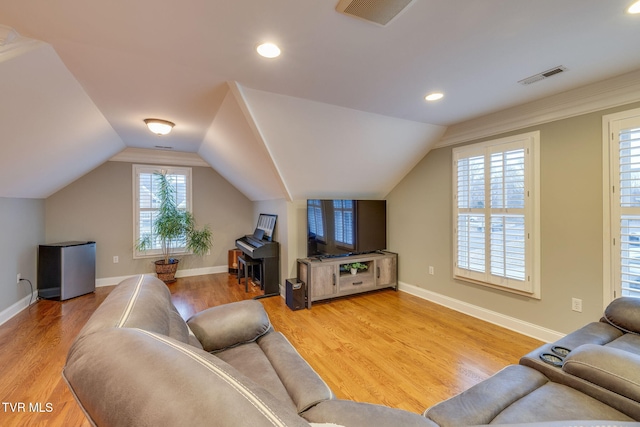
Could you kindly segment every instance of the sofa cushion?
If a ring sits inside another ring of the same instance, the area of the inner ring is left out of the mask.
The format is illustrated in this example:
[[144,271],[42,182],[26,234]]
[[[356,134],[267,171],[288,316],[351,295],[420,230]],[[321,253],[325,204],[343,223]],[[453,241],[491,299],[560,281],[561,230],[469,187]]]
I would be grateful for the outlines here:
[[524,396],[507,407],[492,420],[491,424],[528,423],[535,423],[547,421],[568,420],[603,420],[634,421],[630,417],[599,401],[570,387],[556,383],[549,382],[543,386]]
[[615,348],[592,345],[584,345],[569,354],[563,366],[563,371],[583,379],[606,389],[640,403],[640,356],[636,354]]
[[177,311],[171,300],[171,295],[165,283],[153,276],[140,275],[126,279],[113,289],[108,296],[96,310],[80,332],[79,337],[115,327],[126,328],[138,328],[166,335],[183,342],[189,343],[189,331],[185,322]]
[[243,345],[234,347],[215,353],[215,355],[233,367],[256,383],[268,391],[285,405],[293,411],[298,412],[295,405],[270,362],[258,344],[254,342]]
[[261,337],[257,342],[261,349],[269,360],[274,369],[296,405],[299,414],[322,401],[334,399],[335,397],[331,389],[289,342],[284,335],[278,332],[272,332]]
[[437,404],[427,410],[424,416],[444,427],[455,427],[480,424],[490,424],[505,408],[549,382],[548,379],[538,371],[524,366],[516,365],[509,365],[491,377],[477,384],[465,391],[447,400]]
[[272,330],[271,324],[267,314],[260,302],[256,300],[246,300],[209,308],[194,315],[186,322],[206,351],[215,352],[245,343],[253,342],[263,335]]
[[308,423],[262,388],[220,359],[204,351],[164,336],[137,329],[113,328],[97,334],[89,334],[74,342],[68,356],[63,375],[78,402],[94,425],[107,426],[228,426],[236,425],[265,426],[308,426]]
[[625,334],[620,337],[606,344],[606,347],[615,348],[622,350],[639,355],[640,355],[640,335],[634,334]]
[[622,297],[611,302],[604,311],[604,318],[607,322],[625,332],[632,333],[640,333],[640,298]]
[[608,323],[598,322],[592,322],[570,333],[553,344],[571,350],[583,344],[596,344],[603,345],[623,336],[623,332]]
[[341,426],[356,427],[386,426],[393,427],[399,426],[406,427],[438,427],[436,423],[417,414],[402,410],[379,405],[343,400],[330,400],[319,403],[302,414],[305,419],[313,424],[319,423],[324,426],[324,423],[337,424]]

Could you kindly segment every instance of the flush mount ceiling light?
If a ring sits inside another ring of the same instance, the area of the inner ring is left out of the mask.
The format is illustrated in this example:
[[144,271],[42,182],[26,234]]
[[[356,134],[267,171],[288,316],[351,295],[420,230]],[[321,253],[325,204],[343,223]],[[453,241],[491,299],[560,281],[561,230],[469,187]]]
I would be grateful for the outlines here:
[[265,43],[258,45],[256,49],[258,54],[266,58],[275,58],[279,56],[281,52],[280,48],[276,45],[272,43]]
[[164,120],[160,119],[154,119],[148,118],[150,119],[144,119],[145,124],[146,124],[150,131],[158,135],[165,135],[170,133],[175,124],[169,121]]
[[439,92],[433,92],[435,93],[431,93],[425,96],[425,100],[430,101],[436,101],[442,99],[444,96],[444,94]]
[[640,13],[640,0],[635,2],[627,8],[627,13],[632,14],[636,14]]

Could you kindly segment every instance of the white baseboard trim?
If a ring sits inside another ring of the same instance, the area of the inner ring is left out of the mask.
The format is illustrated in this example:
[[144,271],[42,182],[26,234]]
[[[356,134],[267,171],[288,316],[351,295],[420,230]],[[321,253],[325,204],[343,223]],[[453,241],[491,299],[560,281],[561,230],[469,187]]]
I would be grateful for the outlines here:
[[515,318],[458,300],[412,285],[401,282],[399,282],[399,290],[457,311],[479,319],[548,343],[554,342],[565,336],[565,334],[555,331]]
[[[555,331],[496,312],[439,294],[407,283],[399,282],[399,290],[457,311],[488,322],[545,342],[555,342],[566,335]],[[28,295],[0,313],[0,326],[29,306],[29,295]],[[228,266],[208,267],[184,270],[179,270],[175,277],[186,277],[227,272]],[[96,279],[96,287],[117,285],[121,281],[133,276],[123,276]],[[31,298],[33,303],[37,298],[37,289]],[[281,286],[281,297],[284,298],[284,293]]]
[[6,309],[0,312],[0,326],[12,318],[26,308],[29,307],[29,301],[31,300],[32,304],[37,301],[37,290],[34,290],[32,295],[28,295],[23,298]]
[[179,278],[182,277],[187,277],[203,275],[211,274],[224,273],[228,272],[229,268],[227,265],[208,267],[182,270],[178,270],[175,276]]
[[[181,269],[176,272],[176,278],[188,277],[195,276],[228,272],[228,266],[224,265],[222,266],[218,266],[188,269]],[[116,285],[122,281],[136,275],[130,275],[128,276],[121,276],[102,278],[96,279],[96,287],[109,286]],[[156,276],[155,273],[146,273],[149,275]]]
[[[218,266],[189,269],[178,270],[176,277],[186,277],[219,273],[228,272],[228,266],[224,265],[225,266]],[[0,326],[29,306],[29,295],[26,296],[6,309],[0,312]],[[96,279],[96,287],[113,286],[128,278],[132,277],[137,275],[129,275],[127,276],[122,276],[102,278]],[[31,298],[32,304],[37,300],[38,294],[37,289],[35,289]],[[154,272],[148,274],[155,276]]]

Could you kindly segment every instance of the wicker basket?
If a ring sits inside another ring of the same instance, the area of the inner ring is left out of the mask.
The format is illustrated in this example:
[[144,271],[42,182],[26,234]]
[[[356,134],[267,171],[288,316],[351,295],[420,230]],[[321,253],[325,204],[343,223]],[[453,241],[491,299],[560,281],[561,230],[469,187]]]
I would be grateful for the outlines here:
[[175,274],[177,270],[179,260],[175,259],[171,259],[169,264],[165,264],[164,260],[159,260],[155,262],[156,270],[157,277],[161,280],[167,284],[176,282]]

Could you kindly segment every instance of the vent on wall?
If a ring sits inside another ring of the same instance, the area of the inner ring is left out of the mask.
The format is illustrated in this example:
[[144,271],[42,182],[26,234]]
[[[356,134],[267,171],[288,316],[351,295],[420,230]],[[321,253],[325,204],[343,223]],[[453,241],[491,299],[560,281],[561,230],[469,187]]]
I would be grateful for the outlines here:
[[528,85],[539,81],[558,74],[564,72],[568,70],[565,66],[558,66],[538,74],[529,77],[517,82],[523,85]]
[[337,11],[348,15],[363,19],[370,22],[383,26],[388,24],[401,12],[415,0],[340,0],[336,8]]

